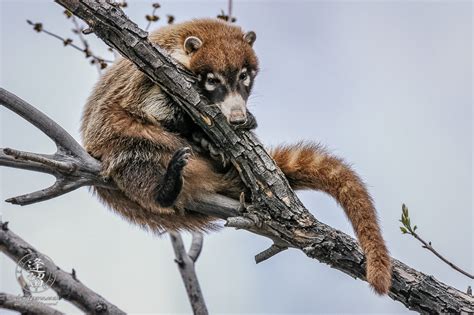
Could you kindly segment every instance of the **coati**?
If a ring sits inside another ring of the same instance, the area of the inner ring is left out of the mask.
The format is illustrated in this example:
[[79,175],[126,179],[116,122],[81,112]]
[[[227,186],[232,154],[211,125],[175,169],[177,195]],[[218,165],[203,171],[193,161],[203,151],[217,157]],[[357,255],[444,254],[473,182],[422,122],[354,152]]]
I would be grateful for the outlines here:
[[[217,193],[237,198],[245,188],[234,169],[219,163],[219,154],[206,138],[201,136],[197,127],[192,121],[158,86],[153,83],[127,59],[121,59],[107,70],[95,87],[85,106],[81,129],[84,145],[88,152],[103,163],[103,176],[112,178],[118,187],[117,191],[96,186],[95,190],[102,201],[128,220],[154,232],[173,230],[207,230],[215,228],[212,217],[185,211],[185,205],[204,193]],[[150,34],[149,39],[167,51],[179,62],[196,75],[202,95],[219,107],[229,123],[239,128],[255,129],[256,125],[255,118],[248,112],[246,105],[258,68],[258,61],[252,46],[256,39],[254,31],[245,33],[238,27],[223,21],[211,19],[199,19],[183,23],[166,26]],[[319,146],[311,143],[300,143],[295,145],[281,146],[271,150],[271,155],[284,173],[294,189],[311,189],[323,191],[334,197],[343,208],[353,227],[367,258],[367,279],[378,294],[386,294],[391,284],[391,262],[377,220],[375,208],[365,186],[356,173],[340,159],[329,154]]]

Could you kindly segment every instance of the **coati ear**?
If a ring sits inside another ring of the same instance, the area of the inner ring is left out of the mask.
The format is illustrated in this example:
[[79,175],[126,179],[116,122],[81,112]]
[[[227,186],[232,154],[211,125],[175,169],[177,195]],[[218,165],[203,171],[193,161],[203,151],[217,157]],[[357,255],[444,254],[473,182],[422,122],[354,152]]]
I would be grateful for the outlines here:
[[184,42],[184,49],[187,55],[188,54],[192,53],[198,50],[202,45],[202,41],[197,37],[193,36],[190,36],[186,38]]
[[254,31],[250,31],[246,33],[245,34],[243,38],[246,42],[247,42],[252,46],[256,39],[256,33]]

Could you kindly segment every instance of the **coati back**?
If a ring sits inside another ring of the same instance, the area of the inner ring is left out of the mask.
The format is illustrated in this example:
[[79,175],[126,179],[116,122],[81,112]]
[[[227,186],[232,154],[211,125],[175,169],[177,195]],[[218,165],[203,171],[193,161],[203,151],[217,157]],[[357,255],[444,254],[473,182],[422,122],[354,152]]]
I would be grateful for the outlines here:
[[[85,107],[81,130],[85,147],[90,154],[103,163],[103,176],[112,178],[118,186],[117,191],[96,187],[96,191],[100,199],[128,220],[154,232],[173,230],[209,230],[215,228],[212,217],[186,211],[184,207],[202,194],[217,193],[236,198],[246,189],[234,169],[224,166],[213,158],[220,155],[205,137],[200,136],[200,130],[184,112],[156,85],[152,82],[128,60],[121,59],[106,71],[95,87]],[[209,19],[199,19],[162,28],[150,35],[150,40],[166,50],[177,60],[197,76],[201,94],[221,109],[230,124],[238,128],[254,129],[257,123],[245,107],[258,69],[258,61],[252,46],[256,38],[255,32],[245,33],[238,27],[219,20]],[[353,226],[362,248],[367,256],[367,279],[378,294],[388,293],[391,282],[391,264],[377,221],[376,212],[371,199],[364,185],[356,174],[341,160],[332,156],[316,145],[300,143],[296,145],[277,147],[270,152],[294,189],[311,189],[324,191],[336,199],[345,211]],[[192,155],[190,147],[194,148]]]

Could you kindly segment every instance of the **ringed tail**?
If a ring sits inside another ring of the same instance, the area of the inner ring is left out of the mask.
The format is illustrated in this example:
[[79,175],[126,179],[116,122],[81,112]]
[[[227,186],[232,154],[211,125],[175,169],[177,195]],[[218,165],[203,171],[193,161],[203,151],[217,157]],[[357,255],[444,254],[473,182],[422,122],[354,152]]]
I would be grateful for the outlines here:
[[387,294],[391,285],[392,274],[390,257],[381,233],[372,199],[369,194],[364,184],[357,174],[342,160],[331,155],[319,145],[311,143],[300,143],[295,145],[281,146],[271,149],[271,154],[276,162],[286,176],[293,189],[310,189],[322,191],[330,195],[341,205],[352,225],[361,246],[366,256],[366,276],[369,283],[378,295]]

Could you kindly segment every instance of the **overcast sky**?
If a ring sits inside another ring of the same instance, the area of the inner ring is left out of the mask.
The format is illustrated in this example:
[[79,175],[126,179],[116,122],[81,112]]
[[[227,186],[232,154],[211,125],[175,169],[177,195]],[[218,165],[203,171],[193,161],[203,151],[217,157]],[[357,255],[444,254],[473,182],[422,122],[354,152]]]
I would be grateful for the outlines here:
[[[420,234],[446,256],[468,271],[473,271],[472,140],[472,3],[468,1],[235,1],[234,12],[243,28],[257,32],[256,49],[262,69],[249,105],[259,122],[258,135],[264,143],[271,145],[304,139],[322,142],[333,152],[349,161],[367,183],[376,203],[385,238],[393,256],[418,269],[464,291],[473,282],[449,268],[407,236],[401,235],[398,221],[403,201],[410,207],[412,221],[418,225]],[[168,237],[157,238],[124,221],[100,204],[84,187],[59,198],[24,207],[0,203],[0,212],[12,229],[67,271],[74,267],[81,281],[126,311],[132,313],[190,313],[190,307],[174,260]],[[202,289],[211,313],[408,313],[400,303],[373,294],[366,283],[349,277],[294,250],[286,251],[259,265],[254,264],[254,255],[270,245],[267,240],[243,231],[225,230],[207,236],[197,267]],[[47,29],[69,37],[70,22],[63,17],[61,8],[50,1],[1,1],[0,85],[31,103],[54,119],[77,139],[82,106],[98,77],[96,69],[88,64],[80,53],[43,34],[36,34],[24,20],[42,21]],[[22,119],[1,108],[1,146],[39,152],[54,152],[54,144]],[[1,168],[1,200],[49,186],[54,179],[45,175]],[[213,17],[226,7],[226,1],[176,1],[161,1],[160,15],[174,14],[178,22],[197,17]],[[305,192],[300,195],[305,205],[322,221],[353,235],[343,212],[332,199],[319,193]],[[1,256],[0,291],[19,293],[14,271],[16,264]],[[143,27],[147,24],[143,16],[150,12],[150,1],[129,1],[128,15]],[[99,55],[107,56],[106,47],[90,35],[92,47]],[[78,310],[62,300],[58,308],[71,314]]]

